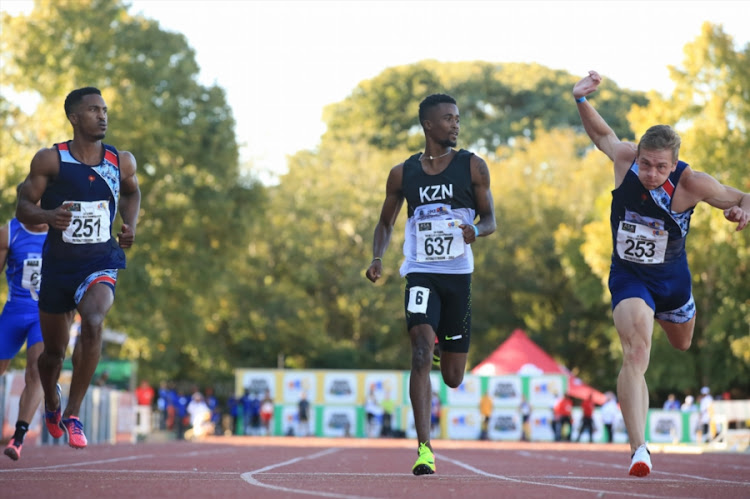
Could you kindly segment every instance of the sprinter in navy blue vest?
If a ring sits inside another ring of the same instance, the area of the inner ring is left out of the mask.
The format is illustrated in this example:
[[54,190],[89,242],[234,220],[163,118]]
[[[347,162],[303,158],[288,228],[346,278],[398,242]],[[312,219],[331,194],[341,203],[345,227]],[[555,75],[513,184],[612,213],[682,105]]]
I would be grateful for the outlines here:
[[745,229],[750,218],[750,195],[721,184],[708,174],[695,171],[678,159],[680,136],[667,125],[657,125],[648,129],[637,144],[620,141],[613,131],[586,99],[601,83],[600,74],[592,71],[574,86],[573,93],[584,128],[594,144],[614,162],[615,187],[612,192],[611,223],[613,250],[609,281],[614,321],[623,349],[623,363],[617,381],[617,392],[632,451],[629,475],[646,476],[651,472],[652,464],[645,440],[645,427],[649,400],[645,377],[649,361],[654,319],[661,325],[671,345],[678,350],[688,350],[692,340],[696,311],[685,247],[691,215],[699,201],[723,210],[726,219],[737,224],[737,230]]
[[[51,435],[57,439],[67,432],[69,445],[80,449],[88,445],[79,416],[81,404],[98,364],[101,353],[103,322],[114,301],[118,270],[125,268],[124,248],[130,248],[134,241],[141,197],[136,174],[136,161],[132,154],[103,143],[108,125],[107,107],[100,91],[92,86],[72,91],[65,100],[65,113],[73,128],[73,139],[38,151],[32,160],[29,174],[20,191],[16,217],[25,224],[47,224],[49,229],[42,256],[42,282],[39,294],[39,310],[44,349],[39,358],[39,371],[45,399],[45,423]],[[68,344],[70,327],[77,310],[81,317],[81,331],[72,354],[73,370],[67,406],[62,412],[59,377]],[[123,222],[116,240],[112,235],[112,225],[118,210]]]
[[414,155],[391,169],[386,184],[386,195],[374,234],[373,259],[365,275],[374,283],[382,275],[382,258],[389,243],[395,222],[405,199],[408,211],[403,251],[405,258],[400,270],[401,275],[406,278],[405,303],[406,321],[411,343],[410,395],[418,441],[418,458],[412,469],[414,475],[432,474],[436,470],[434,456],[430,442],[432,390],[429,375],[432,365],[434,347],[439,346],[441,375],[448,386],[455,388],[462,384],[470,342],[471,328],[471,277],[474,267],[471,245],[479,236],[487,236],[495,231],[496,225],[489,170],[483,159],[466,150],[454,151],[460,128],[459,112],[455,99],[445,94],[432,94],[420,102],[419,117],[425,136],[425,151]]

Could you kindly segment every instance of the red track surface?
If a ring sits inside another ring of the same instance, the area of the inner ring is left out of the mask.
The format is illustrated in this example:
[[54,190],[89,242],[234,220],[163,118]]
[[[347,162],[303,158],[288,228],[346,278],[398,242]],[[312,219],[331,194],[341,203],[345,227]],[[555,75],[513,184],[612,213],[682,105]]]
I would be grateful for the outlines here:
[[77,451],[66,446],[25,447],[18,463],[0,455],[0,496],[11,498],[154,498],[268,498],[321,497],[361,499],[370,498],[478,498],[515,497],[532,498],[631,497],[656,498],[750,498],[750,453],[669,454],[653,452],[654,471],[648,478],[628,477],[629,449],[622,445],[561,444],[434,441],[437,474],[417,477],[409,472],[417,455],[415,441],[399,440],[235,437],[215,437],[200,443],[182,442],[100,445]]

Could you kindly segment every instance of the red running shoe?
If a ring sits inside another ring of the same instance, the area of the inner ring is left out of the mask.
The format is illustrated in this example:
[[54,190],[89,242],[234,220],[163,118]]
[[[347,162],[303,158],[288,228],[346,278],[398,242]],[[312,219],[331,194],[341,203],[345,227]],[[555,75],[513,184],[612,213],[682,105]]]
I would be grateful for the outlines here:
[[87,447],[87,440],[85,435],[83,432],[83,426],[78,417],[72,416],[69,418],[62,420],[62,425],[68,435],[68,442],[71,447],[81,449]]
[[58,383],[56,386],[59,402],[58,408],[53,411],[48,410],[45,402],[45,424],[51,436],[56,439],[63,437],[64,431],[61,425],[61,407],[62,405],[61,388]]
[[15,439],[12,437],[9,443],[4,451],[4,454],[9,457],[13,460],[16,461],[20,459],[22,444],[17,444]]

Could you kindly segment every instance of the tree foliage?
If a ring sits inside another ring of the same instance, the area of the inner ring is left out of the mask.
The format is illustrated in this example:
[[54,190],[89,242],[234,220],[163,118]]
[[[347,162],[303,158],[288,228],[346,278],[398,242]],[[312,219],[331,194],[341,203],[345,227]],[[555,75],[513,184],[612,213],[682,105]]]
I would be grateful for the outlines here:
[[[163,31],[155,21],[130,15],[125,4],[106,0],[38,0],[31,15],[2,18],[2,85],[38,98],[36,109],[28,113],[4,93],[0,98],[0,214],[6,221],[14,211],[15,184],[25,176],[33,152],[70,136],[61,103],[69,90],[86,85],[100,86],[109,106],[111,132],[106,140],[136,155],[143,198],[136,245],[128,253],[128,269],[121,274],[116,303],[106,325],[130,334],[120,355],[138,360],[141,374],[154,381],[163,377],[205,382],[230,378],[232,368],[284,366],[306,368],[409,368],[410,358],[403,312],[403,280],[398,274],[406,213],[401,213],[384,260],[384,277],[374,286],[363,277],[371,256],[372,234],[385,193],[385,180],[391,167],[422,148],[425,140],[417,117],[418,103],[429,93],[442,92],[456,96],[462,116],[461,146],[484,156],[490,168],[498,227],[497,233],[474,244],[476,269],[473,279],[473,335],[468,367],[477,364],[518,326],[586,381],[602,389],[613,389],[622,354],[612,323],[606,280],[611,249],[608,215],[613,176],[611,162],[589,144],[570,94],[579,76],[533,64],[427,61],[391,68],[357,86],[347,98],[324,109],[327,130],[316,150],[295,153],[278,185],[264,187],[240,175],[233,117],[222,88],[198,85],[194,53],[183,35]],[[746,136],[750,111],[748,46],[739,52],[719,27],[708,25],[686,49],[685,64],[671,71],[677,86],[671,97],[629,91],[606,81],[591,100],[620,137],[632,140],[657,121],[676,125],[683,137],[682,157],[694,167],[746,191],[750,185],[744,164],[750,153]],[[748,231],[736,234],[717,209],[698,208],[688,244],[699,312],[694,347],[686,353],[674,352],[657,329],[648,380],[654,399],[671,390],[690,391],[703,384],[746,391],[750,360],[750,295]]]

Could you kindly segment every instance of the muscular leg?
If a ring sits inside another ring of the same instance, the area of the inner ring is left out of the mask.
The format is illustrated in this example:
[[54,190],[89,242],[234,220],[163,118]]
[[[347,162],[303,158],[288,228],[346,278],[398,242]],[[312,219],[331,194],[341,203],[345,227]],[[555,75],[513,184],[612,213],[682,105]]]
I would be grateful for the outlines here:
[[409,331],[412,349],[412,356],[410,380],[410,397],[413,410],[415,426],[419,443],[426,443],[429,447],[431,420],[431,400],[432,394],[430,378],[430,374],[432,363],[432,356],[435,338],[435,332],[429,324],[423,324],[412,327]]
[[645,379],[645,375],[649,362],[651,343],[654,321],[652,309],[640,298],[629,298],[620,302],[615,308],[613,313],[614,323],[621,341],[623,352],[623,362],[617,381],[617,391],[624,421],[627,429],[631,451],[635,451],[639,446],[645,443],[645,426],[649,404],[648,392]]
[[692,340],[696,317],[694,316],[687,322],[679,324],[656,319],[657,321],[664,330],[670,343],[674,348],[685,352],[690,347]]
[[99,283],[92,286],[87,290],[78,306],[78,310],[81,317],[81,332],[72,357],[73,368],[68,403],[63,414],[63,418],[68,418],[72,415],[78,415],[80,411],[80,406],[90,384],[99,361],[101,355],[103,322],[114,301],[114,297],[111,288],[104,284]]
[[27,348],[27,363],[25,373],[25,385],[20,398],[19,405],[19,413],[18,420],[27,422],[31,421],[43,397],[43,393],[38,366],[38,360],[44,348],[43,342],[39,342]]
[[441,371],[444,382],[451,388],[456,388],[462,383],[466,367],[466,364],[468,353],[444,352],[441,352]]
[[51,410],[57,409],[61,405],[57,395],[56,385],[58,381],[69,340],[69,331],[75,311],[58,314],[49,313],[39,310],[40,322],[44,344],[43,350],[37,361],[39,376],[43,390],[46,407]]

